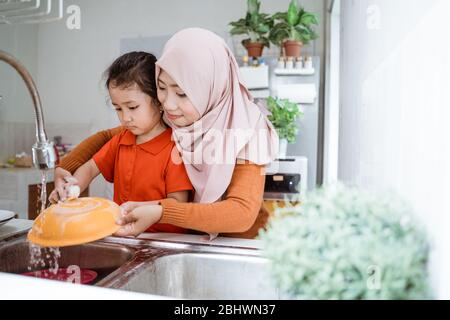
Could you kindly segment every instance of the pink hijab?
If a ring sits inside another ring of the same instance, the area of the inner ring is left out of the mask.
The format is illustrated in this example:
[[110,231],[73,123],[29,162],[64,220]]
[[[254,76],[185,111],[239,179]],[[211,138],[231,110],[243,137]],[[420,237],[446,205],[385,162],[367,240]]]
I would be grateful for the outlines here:
[[176,33],[166,44],[162,56],[156,64],[156,78],[158,78],[162,69],[170,75],[187,96],[201,116],[198,121],[187,127],[178,127],[164,116],[164,120],[173,128],[173,138],[181,155],[190,179],[196,191],[194,202],[211,203],[221,199],[230,183],[236,163],[239,159],[247,160],[259,165],[265,165],[274,160],[278,150],[278,137],[276,131],[260,107],[253,102],[253,98],[242,82],[238,65],[231,51],[222,38],[211,32],[200,28],[189,28]]

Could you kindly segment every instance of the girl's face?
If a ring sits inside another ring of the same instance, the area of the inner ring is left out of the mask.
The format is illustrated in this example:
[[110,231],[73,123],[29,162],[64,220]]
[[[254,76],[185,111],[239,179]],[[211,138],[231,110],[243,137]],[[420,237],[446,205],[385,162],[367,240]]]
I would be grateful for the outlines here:
[[190,125],[200,119],[200,115],[184,92],[170,76],[162,69],[158,79],[157,89],[158,99],[162,105],[168,119],[178,127],[185,127]]
[[128,88],[115,87],[110,84],[109,91],[111,101],[118,115],[120,121],[123,126],[137,136],[147,134],[159,124],[161,119],[161,114],[159,108],[153,103],[153,99],[148,95],[140,90],[140,89],[136,84]]

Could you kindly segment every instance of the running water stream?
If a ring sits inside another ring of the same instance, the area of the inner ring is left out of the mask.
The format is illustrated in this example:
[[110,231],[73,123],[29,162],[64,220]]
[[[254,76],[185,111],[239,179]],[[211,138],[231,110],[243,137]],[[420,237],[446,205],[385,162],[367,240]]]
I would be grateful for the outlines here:
[[[48,269],[49,273],[57,274],[59,269],[59,259],[61,256],[60,250],[58,247],[52,248],[53,247],[44,248],[30,242],[29,245],[30,258],[30,262],[28,268],[29,271],[38,271],[44,269]],[[43,170],[41,172],[40,201],[41,203],[39,214],[41,214],[45,211],[47,202],[47,171]],[[45,216],[43,216],[43,220],[45,220]],[[39,271],[36,275],[40,275]]]

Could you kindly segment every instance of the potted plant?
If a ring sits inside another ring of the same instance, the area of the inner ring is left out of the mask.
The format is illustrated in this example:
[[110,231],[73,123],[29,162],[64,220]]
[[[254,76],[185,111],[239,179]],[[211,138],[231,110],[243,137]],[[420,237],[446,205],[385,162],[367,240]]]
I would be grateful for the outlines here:
[[297,121],[298,117],[303,115],[299,108],[298,104],[292,102],[287,99],[282,99],[271,97],[267,98],[267,105],[268,109],[272,114],[268,117],[276,129],[278,133],[280,139],[279,150],[279,158],[285,158],[286,156],[288,143],[295,143],[296,141],[299,128],[298,129]]
[[269,260],[270,273],[276,284],[283,293],[294,299],[311,300],[403,300],[431,298],[428,273],[429,242],[424,230],[417,222],[409,206],[399,198],[391,193],[383,194],[338,184],[335,184],[309,192],[301,205],[277,209],[266,230],[260,233],[263,256]]
[[268,34],[273,25],[273,21],[270,15],[262,13],[260,13],[260,1],[256,0],[247,0],[247,5],[248,7],[246,17],[229,24],[232,28],[230,31],[230,35],[246,35],[249,37],[242,41],[242,45],[247,49],[249,57],[261,57],[264,47],[270,47],[270,42],[268,38]]
[[311,41],[318,38],[318,36],[313,28],[314,25],[318,25],[318,18],[312,13],[305,11],[304,8],[298,6],[297,0],[291,0],[289,7],[287,12],[281,12],[277,13],[272,17],[276,22],[270,32],[269,37],[270,41],[281,48],[284,48],[285,55],[289,57],[299,57],[301,53],[301,49],[303,45],[307,45]]

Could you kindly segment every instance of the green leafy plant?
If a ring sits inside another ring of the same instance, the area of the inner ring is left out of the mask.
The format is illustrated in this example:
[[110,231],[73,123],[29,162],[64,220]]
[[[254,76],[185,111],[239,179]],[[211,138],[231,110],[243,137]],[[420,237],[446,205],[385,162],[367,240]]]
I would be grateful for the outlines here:
[[277,215],[270,221],[267,231],[260,232],[260,237],[263,243],[263,254],[270,262],[270,272],[279,288],[291,298],[304,299],[382,300],[401,299],[427,299],[431,297],[428,282],[427,268],[429,248],[425,233],[414,220],[409,207],[397,197],[369,192],[340,184],[336,184],[315,190],[308,194],[303,204],[294,207],[275,210]]
[[318,20],[315,14],[305,11],[303,7],[299,7],[297,0],[292,0],[290,4],[287,12],[279,12],[273,15],[272,17],[276,23],[270,31],[269,38],[272,43],[280,47],[282,46],[285,40],[297,41],[301,42],[305,45],[311,41],[318,38],[318,36],[313,27],[318,24]]
[[242,43],[245,48],[249,43],[260,43],[266,47],[270,47],[270,42],[267,36],[269,32],[273,25],[273,21],[270,15],[264,13],[260,13],[260,1],[256,0],[248,0],[247,3],[248,8],[247,12],[246,17],[234,22],[231,22],[229,25],[233,28],[229,31],[231,35],[246,35],[250,38],[243,39]]
[[268,118],[272,123],[276,129],[279,135],[279,139],[286,139],[290,143],[295,143],[299,129],[297,123],[298,117],[303,115],[299,108],[298,104],[292,102],[287,99],[282,99],[270,97],[267,100],[267,106],[271,114]]

